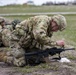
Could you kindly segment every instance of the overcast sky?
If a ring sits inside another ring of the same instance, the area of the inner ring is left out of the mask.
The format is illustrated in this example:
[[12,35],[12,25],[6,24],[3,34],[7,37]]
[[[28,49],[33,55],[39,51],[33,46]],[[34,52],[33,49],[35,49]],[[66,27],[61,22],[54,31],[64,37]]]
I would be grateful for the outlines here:
[[35,1],[33,2],[37,5],[42,5],[40,4],[44,3],[48,1],[57,2],[63,2],[72,1],[74,0],[0,0],[0,5],[4,5],[13,3],[22,4],[27,2],[28,1]]

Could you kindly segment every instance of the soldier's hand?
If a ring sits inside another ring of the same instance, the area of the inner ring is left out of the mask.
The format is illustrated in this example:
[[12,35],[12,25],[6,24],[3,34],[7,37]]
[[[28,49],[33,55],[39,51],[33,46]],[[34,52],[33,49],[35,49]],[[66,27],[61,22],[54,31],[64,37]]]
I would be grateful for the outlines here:
[[58,40],[60,41],[56,41],[56,44],[59,46],[64,46],[65,44],[63,40]]

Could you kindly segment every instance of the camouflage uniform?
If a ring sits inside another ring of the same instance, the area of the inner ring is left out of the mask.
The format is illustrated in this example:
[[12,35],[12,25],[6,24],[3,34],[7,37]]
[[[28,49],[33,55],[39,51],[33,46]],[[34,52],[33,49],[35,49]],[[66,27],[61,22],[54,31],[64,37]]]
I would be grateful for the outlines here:
[[1,41],[0,42],[5,46],[9,46],[9,37],[11,33],[12,29],[13,30],[11,25],[5,25],[5,19],[2,17],[0,17],[0,39]]
[[[45,45],[52,47],[56,45],[56,44],[55,42],[51,40],[51,37],[53,32],[51,30],[51,26],[50,28],[51,23],[51,19],[53,18],[44,15],[42,16],[38,16],[32,17],[28,19],[23,21],[19,24],[17,25],[15,30],[12,32],[11,37],[11,44],[10,42],[11,48],[11,49],[13,49],[8,52],[7,53],[5,57],[4,56],[4,61],[8,63],[13,64],[17,66],[22,66],[26,64],[25,57],[26,59],[25,54],[25,52],[30,52],[34,50],[36,51],[36,47],[37,48],[44,50]],[[61,28],[60,29],[61,31]]]
[[[8,45],[9,43],[9,37],[11,33],[15,28],[16,24],[20,23],[20,21],[18,20],[9,21],[2,17],[0,17],[0,23],[3,22],[4,22],[3,27],[1,23],[0,25],[0,40],[1,44],[3,44],[5,46],[10,46]],[[7,42],[8,42],[8,43],[7,44]]]

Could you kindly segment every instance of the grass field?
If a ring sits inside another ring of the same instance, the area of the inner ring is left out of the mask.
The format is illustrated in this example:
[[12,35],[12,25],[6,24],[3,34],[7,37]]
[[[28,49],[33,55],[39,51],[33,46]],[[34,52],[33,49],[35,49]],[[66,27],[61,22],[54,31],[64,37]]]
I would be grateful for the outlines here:
[[33,12],[38,12],[36,13],[41,12],[76,12],[76,6],[57,6],[59,5],[53,6],[29,6],[23,5],[19,5],[17,6],[8,6],[0,7],[0,13],[3,13],[1,14],[6,13],[24,13],[28,12],[26,13],[30,12],[28,13]]

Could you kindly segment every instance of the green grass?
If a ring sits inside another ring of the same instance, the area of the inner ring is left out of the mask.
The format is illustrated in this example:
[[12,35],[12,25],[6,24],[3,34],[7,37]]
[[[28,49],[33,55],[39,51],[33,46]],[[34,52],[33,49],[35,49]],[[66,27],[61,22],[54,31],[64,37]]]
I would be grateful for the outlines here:
[[16,67],[13,68],[17,70],[19,70],[17,71],[27,74],[25,73],[30,73],[38,71],[42,71],[40,70],[44,71],[49,70],[49,69],[53,71],[57,71],[59,68],[59,66],[55,64],[48,64],[44,63],[46,64],[42,64],[35,66],[28,66],[28,65],[24,67],[20,68]]
[[41,12],[72,12],[70,11],[75,12],[76,12],[76,6],[57,6],[59,5],[53,6],[34,6],[20,5],[15,6],[17,5],[13,6],[6,6],[0,7],[0,13],[3,13],[1,14],[6,13],[26,13],[30,12],[28,13],[33,12],[38,12],[36,13]]
[[27,15],[25,16],[4,16],[5,18],[12,19],[17,19],[24,20],[28,18],[33,16],[34,15],[29,15],[31,16]]

